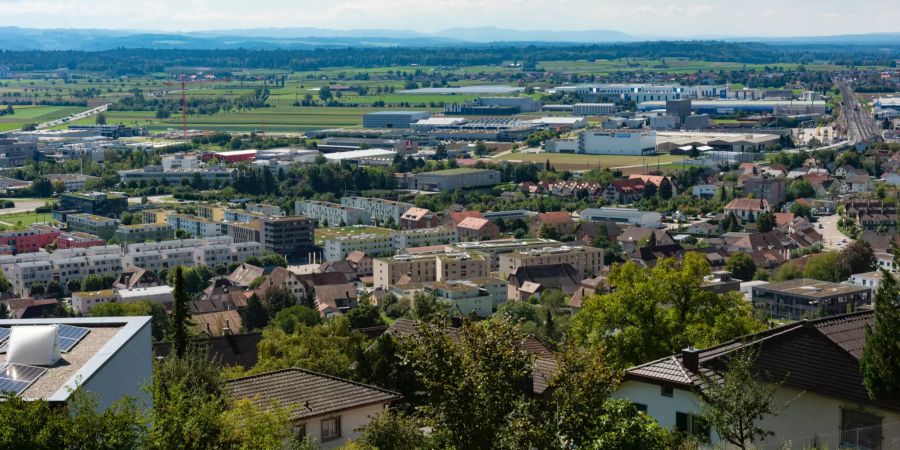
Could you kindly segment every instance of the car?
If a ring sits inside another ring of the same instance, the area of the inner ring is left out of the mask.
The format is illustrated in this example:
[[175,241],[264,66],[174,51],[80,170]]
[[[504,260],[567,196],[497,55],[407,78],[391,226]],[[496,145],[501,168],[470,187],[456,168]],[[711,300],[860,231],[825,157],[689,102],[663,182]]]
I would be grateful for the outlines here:
[[818,228],[821,229],[823,229],[824,228],[822,224],[818,224]]

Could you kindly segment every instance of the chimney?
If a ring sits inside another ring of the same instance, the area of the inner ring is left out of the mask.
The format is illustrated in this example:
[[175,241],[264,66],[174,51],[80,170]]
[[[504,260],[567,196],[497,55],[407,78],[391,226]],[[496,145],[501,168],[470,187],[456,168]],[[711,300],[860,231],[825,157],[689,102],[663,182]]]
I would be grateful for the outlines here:
[[700,351],[696,349],[691,346],[682,350],[682,363],[685,368],[690,371],[695,373],[699,373],[699,355]]

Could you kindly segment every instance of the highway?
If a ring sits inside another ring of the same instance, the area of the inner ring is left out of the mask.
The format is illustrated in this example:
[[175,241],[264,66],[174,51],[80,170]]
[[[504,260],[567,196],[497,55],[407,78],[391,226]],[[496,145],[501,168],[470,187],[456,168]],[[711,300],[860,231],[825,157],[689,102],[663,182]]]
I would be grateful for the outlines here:
[[835,82],[842,94],[842,120],[846,126],[848,142],[847,143],[852,146],[857,144],[881,139],[881,132],[880,128],[864,106],[855,97],[846,80],[836,79]]
[[72,122],[98,114],[107,110],[110,104],[105,104],[100,106],[62,118],[42,123],[37,125],[35,129],[44,129],[56,126],[65,123]]

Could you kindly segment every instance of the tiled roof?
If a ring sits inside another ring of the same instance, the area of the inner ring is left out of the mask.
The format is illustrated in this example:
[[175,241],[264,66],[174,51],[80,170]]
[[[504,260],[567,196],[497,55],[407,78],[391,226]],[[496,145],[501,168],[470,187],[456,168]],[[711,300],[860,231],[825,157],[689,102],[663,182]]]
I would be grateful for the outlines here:
[[732,210],[761,211],[769,210],[768,200],[763,199],[735,198],[725,207],[725,211]]
[[726,361],[723,357],[739,349],[753,346],[758,350],[757,365],[761,379],[783,381],[785,386],[860,403],[874,404],[900,411],[900,404],[873,401],[869,399],[862,381],[859,364],[865,340],[865,326],[874,324],[874,311],[862,311],[854,313],[820,319],[797,322],[743,337],[699,351],[699,370],[693,371],[685,365],[681,353],[627,369],[625,378],[659,384],[673,384],[694,389],[702,389],[702,374],[713,379],[720,376]]
[[459,228],[479,230],[486,226],[490,222],[486,219],[473,217],[467,217],[458,223],[457,226]]
[[252,399],[263,410],[271,408],[273,402],[280,406],[291,409],[290,417],[294,420],[315,417],[376,404],[385,404],[401,399],[400,394],[373,386],[355,382],[298,368],[290,368],[227,381],[227,388],[233,397]]
[[[238,366],[248,369],[256,365],[258,361],[257,345],[261,339],[261,333],[247,333],[245,334],[230,334],[194,340],[190,343],[205,347],[207,356],[211,361],[222,366]],[[158,356],[167,356],[171,350],[170,342],[159,342],[154,344],[154,353]]]
[[560,224],[569,223],[573,221],[571,213],[564,211],[556,211],[552,212],[541,213],[537,216],[540,223],[545,224]]

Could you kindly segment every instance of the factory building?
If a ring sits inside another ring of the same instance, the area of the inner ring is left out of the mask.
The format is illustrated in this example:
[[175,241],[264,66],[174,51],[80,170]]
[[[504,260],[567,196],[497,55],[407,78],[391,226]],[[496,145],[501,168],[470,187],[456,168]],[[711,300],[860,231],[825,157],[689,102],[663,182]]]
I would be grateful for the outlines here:
[[363,126],[366,128],[410,128],[411,124],[430,117],[430,113],[426,111],[379,111],[363,114]]
[[596,116],[614,114],[616,111],[616,106],[612,103],[577,103],[572,106],[572,114],[576,116]]
[[561,153],[567,153],[619,155],[641,155],[652,154],[656,152],[656,132],[644,130],[588,130],[580,133],[577,139],[563,140],[548,140],[545,147],[548,152]]
[[[743,112],[763,114],[787,115],[806,114],[826,114],[828,110],[826,103],[820,100],[802,101],[780,100],[754,100],[750,101],[732,100],[692,100],[691,105],[691,110],[699,114],[720,115],[729,115],[738,112]],[[637,105],[637,111],[650,111],[666,109],[666,100],[655,100],[642,102]]]
[[440,191],[487,186],[493,186],[501,182],[501,175],[499,171],[487,169],[461,168],[456,168],[429,172],[424,172],[412,175],[407,181],[410,189],[433,191]]
[[600,208],[587,208],[579,212],[580,219],[584,221],[602,222],[609,221],[630,224],[648,228],[660,228],[662,217],[660,213],[649,211],[643,211],[631,208],[602,207]]

